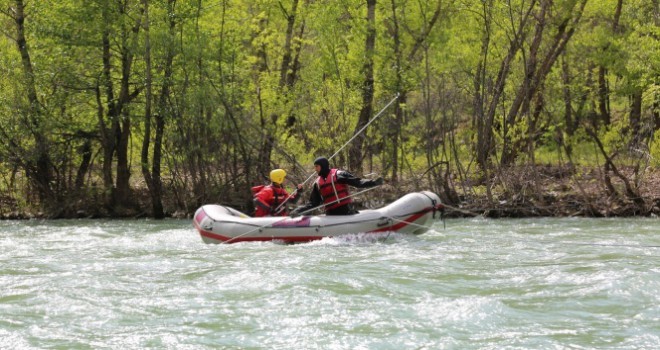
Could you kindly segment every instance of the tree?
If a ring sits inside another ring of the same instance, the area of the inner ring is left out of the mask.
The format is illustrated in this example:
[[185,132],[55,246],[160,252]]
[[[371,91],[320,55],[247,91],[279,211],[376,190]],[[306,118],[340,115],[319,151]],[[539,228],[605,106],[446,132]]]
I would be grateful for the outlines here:
[[[362,71],[364,78],[362,85],[362,106],[359,113],[358,120],[353,133],[354,135],[362,129],[369,121],[373,113],[374,87],[374,61],[376,34],[376,23],[375,19],[376,5],[376,0],[367,0],[366,32],[364,50],[365,56]],[[357,135],[349,150],[349,158],[350,168],[354,171],[361,172],[363,158],[365,153],[363,147],[366,138],[366,134],[362,133]]]
[[[399,161],[405,153],[402,148],[405,142],[402,138],[402,130],[400,126],[404,124],[408,94],[412,88],[411,84],[408,80],[410,75],[409,70],[421,61],[420,52],[440,19],[443,12],[443,1],[435,2],[435,7],[421,7],[420,23],[414,23],[403,20],[417,17],[405,12],[409,7],[399,5],[398,0],[391,0],[390,5],[391,10],[388,23],[389,33],[392,40],[391,48],[392,52],[391,64],[394,68],[392,86],[389,87],[398,93],[399,99],[394,111],[394,117],[388,126],[389,131],[388,138],[391,142],[389,159],[392,165],[391,180],[396,183],[398,181],[400,168]],[[431,12],[430,17],[426,11]],[[408,29],[403,32],[401,28]],[[401,14],[400,9],[405,11]]]
[[[150,193],[152,205],[152,215],[159,220],[165,216],[162,200],[162,187],[161,168],[163,135],[165,127],[165,115],[167,111],[167,101],[170,97],[169,93],[172,75],[172,67],[174,55],[174,50],[169,40],[165,48],[166,56],[164,60],[164,74],[158,106],[158,111],[155,117],[155,125],[154,146],[150,171],[149,166],[149,152],[151,141],[152,108],[153,92],[152,61],[149,0],[142,0],[144,18],[143,23],[144,40],[145,82],[145,104],[144,133],[141,156],[141,163],[142,173]],[[169,23],[168,38],[172,38],[176,24],[174,10],[175,0],[168,0],[165,14],[167,23]]]
[[23,78],[21,84],[26,93],[26,103],[19,106],[18,121],[29,133],[31,140],[33,145],[26,148],[22,142],[2,128],[3,138],[8,142],[12,158],[17,161],[24,169],[27,176],[36,188],[41,202],[47,204],[54,204],[55,198],[51,185],[52,175],[52,164],[49,151],[50,143],[45,133],[48,127],[44,123],[45,111],[38,97],[36,75],[33,65],[30,50],[26,36],[26,6],[22,0],[15,0],[13,4],[5,14],[9,16],[15,25],[15,35],[14,39],[21,58]]
[[[542,1],[535,17],[536,21],[533,36],[528,51],[524,51],[524,65],[525,73],[522,83],[518,89],[504,121],[503,130],[503,146],[501,164],[506,166],[513,164],[520,150],[533,145],[535,128],[528,128],[527,137],[517,138],[511,135],[516,128],[517,120],[519,116],[527,118],[528,126],[537,124],[538,115],[531,110],[533,104],[537,102],[536,110],[540,111],[543,105],[542,92],[545,80],[555,63],[574,33],[579,23],[586,4],[586,0],[572,2],[573,6],[568,6],[562,9],[551,9],[552,2]],[[552,38],[544,43],[544,33],[552,34]]]
[[[133,88],[133,68],[136,52],[134,45],[141,27],[141,16],[135,16],[135,12],[140,11],[134,2],[126,1],[114,7],[107,3],[100,4],[104,26],[101,29],[102,73],[99,83],[97,100],[99,113],[99,130],[103,152],[103,178],[108,200],[107,205],[110,210],[115,210],[117,206],[134,206],[135,203],[131,195],[130,180],[131,172],[128,153],[131,133],[132,120],[130,110],[130,105],[140,94],[143,86],[139,84]],[[113,184],[113,160],[116,155],[116,178]],[[119,53],[117,58],[113,57],[113,52]],[[117,45],[113,46],[115,37]],[[119,67],[118,73],[114,67]],[[119,87],[115,84],[117,80]]]

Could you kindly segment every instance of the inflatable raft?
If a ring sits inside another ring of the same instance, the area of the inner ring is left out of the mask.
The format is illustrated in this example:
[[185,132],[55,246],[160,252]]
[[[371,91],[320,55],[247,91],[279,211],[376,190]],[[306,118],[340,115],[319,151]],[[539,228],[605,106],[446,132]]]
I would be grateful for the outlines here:
[[420,234],[426,232],[434,219],[440,218],[440,213],[444,208],[439,198],[434,192],[422,191],[407,194],[394,202],[379,209],[367,209],[353,215],[331,216],[322,215],[291,217],[264,217],[254,218],[230,207],[212,204],[202,206],[196,212],[193,219],[193,223],[205,243],[232,243],[250,241],[280,241],[286,243],[305,242],[348,234],[393,232],[415,234]]

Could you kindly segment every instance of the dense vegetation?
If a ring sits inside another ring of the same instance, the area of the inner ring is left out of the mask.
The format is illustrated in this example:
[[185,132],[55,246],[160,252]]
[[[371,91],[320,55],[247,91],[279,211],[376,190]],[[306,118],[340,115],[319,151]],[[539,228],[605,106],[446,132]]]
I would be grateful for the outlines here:
[[[486,207],[527,201],[552,205],[543,177],[567,178],[581,206],[592,206],[592,185],[602,198],[633,208],[629,213],[647,215],[656,211],[659,200],[641,192],[660,160],[660,15],[659,0],[369,0],[359,1],[337,0],[0,0],[0,174],[1,214],[39,210],[49,218],[81,215],[147,215],[159,218],[178,212],[189,213],[205,202],[223,202],[247,211],[251,186],[264,182],[272,167],[286,168],[291,182],[303,182],[312,172],[311,161],[318,155],[334,156],[333,163],[359,175],[376,171],[385,177],[391,192],[419,189],[435,190],[452,207],[479,198]],[[583,214],[604,214],[593,207]],[[589,181],[583,174],[596,174]]]

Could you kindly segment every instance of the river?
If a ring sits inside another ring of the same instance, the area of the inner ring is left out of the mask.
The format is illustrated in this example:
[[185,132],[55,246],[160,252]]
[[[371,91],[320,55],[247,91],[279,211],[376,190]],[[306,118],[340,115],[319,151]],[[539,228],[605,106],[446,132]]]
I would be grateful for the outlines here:
[[660,220],[656,218],[607,219],[559,218],[493,220],[478,218],[437,221],[430,231],[418,236],[398,235],[381,236],[378,240],[359,234],[294,245],[268,243],[204,244],[189,220],[100,220],[0,221],[0,349],[468,349],[657,349],[660,342]]

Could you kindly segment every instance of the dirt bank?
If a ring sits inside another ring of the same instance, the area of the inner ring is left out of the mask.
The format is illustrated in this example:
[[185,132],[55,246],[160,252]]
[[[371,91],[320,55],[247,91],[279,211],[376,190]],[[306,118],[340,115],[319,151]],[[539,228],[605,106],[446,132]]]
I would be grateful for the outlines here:
[[[453,217],[461,217],[478,215],[495,218],[502,217],[536,217],[541,216],[564,217],[576,216],[595,217],[660,216],[660,170],[653,168],[648,168],[635,174],[634,169],[619,169],[623,179],[614,173],[604,173],[600,168],[584,168],[573,170],[565,167],[538,166],[512,169],[491,179],[491,197],[488,196],[484,183],[453,186],[455,189],[470,188],[465,194],[458,194],[459,201],[451,202],[451,196],[443,195],[447,201],[446,215]],[[473,191],[479,187],[482,191]]]

